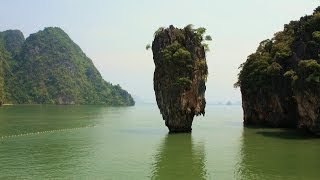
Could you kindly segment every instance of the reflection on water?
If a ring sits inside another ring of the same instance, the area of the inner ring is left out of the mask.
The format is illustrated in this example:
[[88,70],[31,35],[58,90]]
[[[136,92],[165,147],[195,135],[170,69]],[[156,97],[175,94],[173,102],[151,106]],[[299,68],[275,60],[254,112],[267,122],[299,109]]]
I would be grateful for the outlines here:
[[242,139],[242,146],[240,152],[241,160],[238,166],[237,174],[240,179],[314,179],[318,179],[320,174],[318,170],[320,163],[320,143],[319,139],[313,139],[309,137],[302,137],[294,131],[274,129],[256,129],[244,128]]
[[58,130],[77,128],[92,126],[96,125],[97,121],[102,114],[103,107],[95,106],[61,106],[45,105],[41,106],[36,105],[30,106],[19,105],[17,106],[7,106],[0,108],[0,137],[20,135],[26,135],[29,133],[34,133],[51,131]]
[[191,134],[168,134],[164,139],[161,145],[160,145],[158,154],[155,157],[155,163],[153,164],[152,179],[206,179],[207,175],[205,164],[205,157],[204,148],[203,144],[196,144],[193,140]]
[[248,179],[312,179],[320,179],[320,139],[302,138],[291,131],[271,129],[254,129],[242,128],[241,121],[241,107],[229,107],[211,106],[207,107],[207,114],[193,124],[194,130],[192,134],[174,134],[167,135],[167,129],[163,124],[157,106],[145,106],[113,108],[100,106],[13,106],[0,108],[0,179],[132,179]]

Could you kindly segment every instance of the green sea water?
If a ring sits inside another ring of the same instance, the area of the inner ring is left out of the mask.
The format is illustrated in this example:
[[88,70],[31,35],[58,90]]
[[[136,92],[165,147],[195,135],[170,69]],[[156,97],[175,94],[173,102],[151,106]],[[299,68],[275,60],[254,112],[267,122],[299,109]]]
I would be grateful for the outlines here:
[[195,117],[192,134],[169,134],[156,105],[138,105],[134,107],[74,106],[6,106],[0,108],[0,179],[139,179],[240,179],[279,179],[283,180],[320,179],[320,139],[302,136],[292,131],[280,129],[263,129],[243,128],[242,123],[242,111],[241,106],[206,106],[206,117]]

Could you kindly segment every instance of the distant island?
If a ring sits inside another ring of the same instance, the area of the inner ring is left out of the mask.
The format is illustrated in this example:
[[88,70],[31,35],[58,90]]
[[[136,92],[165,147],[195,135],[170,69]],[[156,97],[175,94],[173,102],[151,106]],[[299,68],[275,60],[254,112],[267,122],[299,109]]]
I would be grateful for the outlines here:
[[250,55],[245,63],[241,65],[242,70],[239,75],[239,79],[235,86],[240,86],[242,95],[244,115],[244,125],[254,125],[272,127],[279,127],[304,129],[320,136],[320,6],[312,14],[302,17],[297,21],[292,21],[284,26],[284,30],[275,34],[273,38],[262,41],[256,52]]
[[207,40],[212,40],[210,35],[205,36],[206,29],[201,27],[196,29],[189,25],[181,29],[172,25],[167,28],[160,27],[156,32],[152,45],[152,47],[148,44],[146,48],[152,48],[154,62],[155,66],[154,79],[154,88],[157,104],[167,127],[168,127],[170,133],[191,132],[193,119],[195,115],[204,115],[206,103],[205,98],[206,82],[208,73],[208,69],[206,61],[206,55],[205,53],[208,49],[208,45],[204,42]]
[[63,30],[57,27],[49,27],[41,31],[31,34],[26,40],[20,30],[8,30],[0,33],[0,104],[97,104],[117,106],[131,106],[135,104],[134,100],[128,92],[124,90],[118,85],[113,85],[103,79],[91,60],[83,52],[78,45],[75,44]]
[[225,105],[231,106],[232,104],[232,102],[231,101],[227,101]]

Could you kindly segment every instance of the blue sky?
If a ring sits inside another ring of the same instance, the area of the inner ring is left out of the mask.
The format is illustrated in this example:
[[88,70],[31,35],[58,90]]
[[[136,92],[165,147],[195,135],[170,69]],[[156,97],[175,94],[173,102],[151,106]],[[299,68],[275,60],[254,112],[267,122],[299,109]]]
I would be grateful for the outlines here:
[[178,27],[183,27],[188,24],[193,24],[197,27],[201,26],[207,28],[207,33],[213,37],[213,41],[209,44],[211,49],[207,56],[209,71],[206,96],[208,102],[227,101],[241,101],[240,89],[234,89],[233,84],[237,78],[239,65],[245,61],[247,56],[254,52],[260,41],[272,37],[274,33],[283,29],[283,25],[304,15],[309,14],[320,4],[318,0],[243,0],[239,1],[231,0],[140,0],[133,1],[125,0],[112,1],[106,0],[56,0],[52,1],[36,0],[9,0],[1,2],[0,15],[0,31],[11,29],[20,29],[26,37],[46,27],[57,26],[65,30],[69,35],[93,61],[105,80],[121,85],[124,89],[148,102],[155,102],[152,79],[154,68],[152,56],[152,51],[145,51],[145,45],[152,42],[154,32],[158,27],[172,24]]

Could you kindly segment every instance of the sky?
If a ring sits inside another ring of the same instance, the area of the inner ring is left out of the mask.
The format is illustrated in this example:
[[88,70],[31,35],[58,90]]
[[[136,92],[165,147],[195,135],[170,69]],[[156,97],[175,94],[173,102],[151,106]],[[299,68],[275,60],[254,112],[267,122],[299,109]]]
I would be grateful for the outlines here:
[[26,37],[46,27],[60,27],[70,36],[73,41],[79,45],[89,58],[91,58],[104,79],[114,84],[119,84],[133,95],[138,97],[145,102],[155,102],[155,97],[153,89],[153,77],[154,67],[152,51],[146,51],[145,46],[152,43],[154,31],[159,27],[172,25],[182,28],[188,24],[192,24],[196,27],[205,27],[214,40],[209,43],[211,51],[207,53],[207,60],[209,72],[206,95],[207,102],[211,103],[231,101],[241,101],[240,90],[232,86],[237,80],[238,66],[245,61],[247,56],[254,52],[261,41],[273,37],[273,34],[283,29],[283,25],[288,23],[292,20],[297,20],[302,16],[312,13],[315,8],[320,5],[319,0],[193,0],[137,0],[133,1],[125,0],[56,0],[52,1],[44,0],[2,0],[0,10],[0,31],[11,29],[20,29]]

